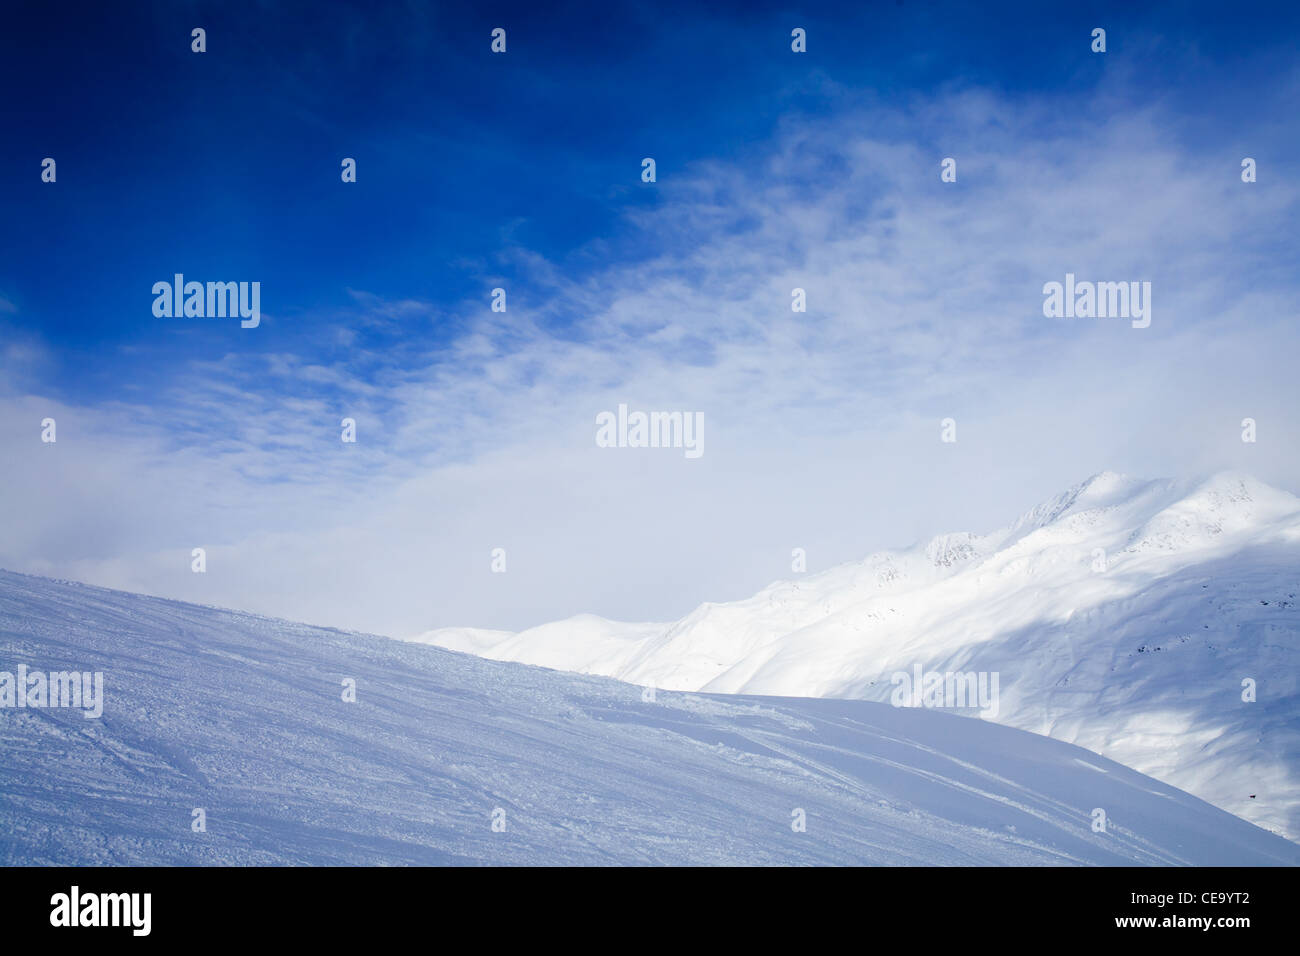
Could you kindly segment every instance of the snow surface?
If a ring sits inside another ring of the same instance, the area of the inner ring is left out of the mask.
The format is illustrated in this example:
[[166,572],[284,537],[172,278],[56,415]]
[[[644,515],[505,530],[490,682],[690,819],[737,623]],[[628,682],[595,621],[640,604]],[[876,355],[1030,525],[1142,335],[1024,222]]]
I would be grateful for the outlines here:
[[[1085,746],[1293,839],[1300,836],[1300,499],[1243,475],[1227,473],[1199,482],[1145,481],[1103,472],[1030,511],[1008,527],[987,535],[948,534],[906,551],[877,553],[865,560],[771,585],[746,601],[704,605],[672,624],[623,624],[588,615],[519,632],[440,629],[410,639],[498,659],[542,665],[668,689],[889,701],[896,671],[997,672],[1000,682],[999,722]],[[1241,700],[1246,677],[1257,682],[1256,703]],[[1105,550],[1106,570],[1094,571],[1095,549]]]
[[[1077,747],[996,724],[860,701],[753,698],[661,692],[649,703],[634,685],[477,658],[424,646],[0,571],[0,669],[103,671],[106,703],[97,721],[70,710],[0,708],[0,864],[664,864],[1300,864],[1300,847],[1157,781]],[[1091,831],[1093,808],[1109,814],[1108,832]],[[192,809],[206,810],[206,833],[191,832]],[[357,702],[342,701],[343,679],[357,681]],[[806,812],[807,832],[790,828],[795,808]],[[491,815],[505,810],[505,832],[492,832]]]

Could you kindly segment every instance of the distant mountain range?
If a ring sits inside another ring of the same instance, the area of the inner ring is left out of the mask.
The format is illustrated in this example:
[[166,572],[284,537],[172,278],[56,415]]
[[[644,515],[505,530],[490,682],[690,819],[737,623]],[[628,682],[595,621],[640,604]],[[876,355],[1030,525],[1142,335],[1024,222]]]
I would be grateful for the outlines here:
[[879,552],[859,562],[773,584],[746,601],[703,605],[672,624],[627,624],[585,615],[515,633],[461,627],[433,631],[411,639],[500,660],[535,664],[676,690],[890,701],[900,696],[898,674],[995,674],[1000,699],[989,719],[1080,745],[1187,791],[1293,840],[1300,832],[1300,499],[1244,475],[1225,473],[1201,481],[1140,480],[1107,472],[1091,477],[991,534],[949,533],[909,550]]

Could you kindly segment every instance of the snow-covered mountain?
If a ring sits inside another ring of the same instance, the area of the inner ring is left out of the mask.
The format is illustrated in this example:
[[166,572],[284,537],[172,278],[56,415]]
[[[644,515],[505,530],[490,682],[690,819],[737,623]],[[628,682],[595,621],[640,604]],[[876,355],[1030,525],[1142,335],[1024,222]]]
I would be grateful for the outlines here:
[[[496,863],[1169,864],[1300,865],[1299,847],[1184,793],[1075,746],[990,723],[866,702],[710,696],[660,691],[649,701],[635,685],[480,659],[434,648],[0,571],[0,672],[100,672],[102,713],[90,719],[74,708],[0,706],[0,864]],[[1093,832],[1098,809],[1107,815],[1106,832]],[[348,680],[355,681],[355,702],[343,700]]]
[[771,585],[746,601],[703,605],[674,624],[624,624],[586,615],[517,633],[445,628],[412,639],[497,659],[530,663],[671,689],[890,701],[896,672],[981,672],[999,677],[1000,705],[990,719],[1071,742],[1108,756],[1293,839],[1300,833],[1300,499],[1243,475],[1222,474],[1201,482],[1143,481],[1105,472],[1034,508],[1008,527],[987,535],[947,534],[908,551],[878,553],[863,561]]

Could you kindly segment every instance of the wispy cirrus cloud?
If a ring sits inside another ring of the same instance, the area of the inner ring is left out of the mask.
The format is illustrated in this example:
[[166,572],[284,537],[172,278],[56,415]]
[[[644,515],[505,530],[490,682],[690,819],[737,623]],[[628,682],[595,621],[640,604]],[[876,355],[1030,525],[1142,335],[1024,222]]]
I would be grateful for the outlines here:
[[[1268,180],[1241,184],[1235,152],[1188,139],[1187,117],[1110,89],[1084,105],[966,88],[897,108],[834,88],[828,114],[787,116],[775,138],[729,160],[702,161],[657,183],[659,203],[630,212],[624,228],[558,260],[512,244],[482,268],[482,297],[438,302],[349,291],[348,307],[304,318],[271,349],[232,328],[230,352],[158,375],[135,399],[62,405],[29,380],[4,398],[5,496],[0,564],[327,623],[403,634],[458,622],[515,627],[587,609],[625,617],[674,617],[698,601],[744,595],[785,572],[790,547],[805,547],[818,567],[941,530],[1001,523],[1023,504],[1106,467],[1154,475],[1234,466],[1295,489],[1300,483],[1293,373],[1295,179],[1288,132],[1260,129]],[[593,416],[618,404],[704,412],[706,456],[597,449]],[[1041,286],[1064,275],[1153,282],[1153,324],[1138,331],[1122,321],[1044,319]],[[1244,449],[1235,428],[1245,414],[1259,418],[1268,439]],[[60,420],[57,448],[34,443],[35,423],[48,414]],[[189,574],[190,547],[209,547],[209,574]],[[490,548],[508,548],[509,573],[488,572]],[[508,312],[489,311],[488,288],[506,285]],[[938,420],[957,419],[959,442],[939,444]],[[940,183],[939,159],[957,158],[958,182]],[[358,421],[357,445],[338,441],[342,417]],[[808,312],[791,312],[791,289],[806,290]]]

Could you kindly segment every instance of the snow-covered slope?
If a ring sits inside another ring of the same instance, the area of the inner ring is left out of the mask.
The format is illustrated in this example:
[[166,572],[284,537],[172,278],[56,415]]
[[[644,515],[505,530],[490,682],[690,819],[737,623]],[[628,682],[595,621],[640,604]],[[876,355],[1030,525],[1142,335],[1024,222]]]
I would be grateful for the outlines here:
[[[649,702],[635,685],[474,658],[433,648],[0,571],[0,670],[101,671],[105,704],[98,720],[69,709],[0,708],[0,863],[540,863],[1300,864],[1300,848],[1166,785],[1081,749],[995,724],[866,702],[705,696],[661,691]],[[1106,833],[1091,828],[1095,808],[1109,815]],[[206,832],[191,830],[196,807],[205,810]],[[342,682],[356,681],[356,702],[342,700]],[[797,809],[806,814],[806,833],[791,829]],[[504,831],[491,828],[495,809],[503,811]]]
[[[894,672],[986,672],[1000,677],[997,721],[1080,744],[1295,839],[1300,831],[1300,499],[1244,476],[1226,473],[1201,482],[1142,481],[1104,472],[1037,507],[1009,527],[988,535],[948,534],[908,551],[879,553],[863,561],[772,585],[746,601],[704,605],[672,625],[627,625],[586,616],[513,634],[462,629],[433,631],[413,639],[491,657],[602,675],[667,689],[890,700]],[[1255,681],[1256,702],[1243,701],[1243,680]]]

